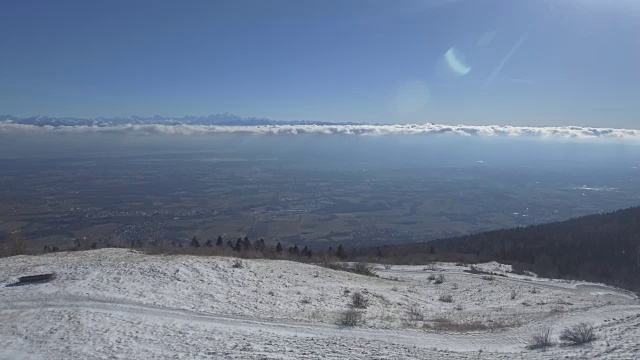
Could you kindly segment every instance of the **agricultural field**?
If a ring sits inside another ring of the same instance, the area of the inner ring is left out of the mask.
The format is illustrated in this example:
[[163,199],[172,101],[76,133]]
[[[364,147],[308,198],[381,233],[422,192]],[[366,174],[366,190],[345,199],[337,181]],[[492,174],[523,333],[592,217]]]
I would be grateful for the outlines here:
[[69,249],[79,242],[89,246],[162,244],[179,246],[195,236],[205,241],[221,235],[228,239],[246,236],[324,248],[338,244],[358,246],[421,241],[494,229],[554,221],[636,205],[639,199],[640,185],[633,181],[634,170],[626,168],[604,172],[584,167],[556,168],[514,168],[473,163],[444,167],[435,164],[403,163],[393,166],[362,162],[356,157],[336,161],[327,156],[311,163],[294,155],[268,154],[258,157],[252,151],[233,149],[229,153],[209,151],[185,151],[142,153],[107,153],[91,157],[80,154],[51,155],[56,158],[0,159],[0,243],[14,233],[22,237],[31,251],[39,251],[46,245]]

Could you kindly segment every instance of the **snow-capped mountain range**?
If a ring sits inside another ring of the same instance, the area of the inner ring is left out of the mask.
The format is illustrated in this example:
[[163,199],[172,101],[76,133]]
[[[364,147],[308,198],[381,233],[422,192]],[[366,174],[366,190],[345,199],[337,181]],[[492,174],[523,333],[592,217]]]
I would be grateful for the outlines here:
[[343,123],[303,120],[285,121],[273,120],[266,118],[248,117],[244,118],[234,114],[225,113],[201,116],[167,117],[156,115],[147,117],[143,116],[119,117],[78,118],[76,117],[54,117],[46,116],[20,117],[9,115],[0,115],[0,122],[38,126],[92,126],[103,127],[129,125],[206,125],[229,126],[254,126],[277,125],[354,125],[357,123]]

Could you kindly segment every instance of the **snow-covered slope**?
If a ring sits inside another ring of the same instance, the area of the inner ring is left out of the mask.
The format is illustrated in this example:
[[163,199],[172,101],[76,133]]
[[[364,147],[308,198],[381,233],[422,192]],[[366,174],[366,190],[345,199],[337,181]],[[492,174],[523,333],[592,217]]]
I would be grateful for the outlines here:
[[[378,268],[379,277],[368,277],[290,261],[243,260],[243,268],[233,268],[234,259],[221,257],[153,256],[123,249],[104,249],[95,251],[3,258],[0,263],[0,359],[202,358],[273,359],[329,358],[334,359],[512,359],[601,358],[640,359],[640,304],[633,294],[602,285],[554,280],[511,274],[508,266],[495,263],[478,265],[478,269],[508,275],[491,277],[463,272],[469,268],[450,264],[435,264],[431,266],[395,266],[390,269]],[[594,323],[599,339],[590,345],[578,347],[556,346],[545,352],[526,349],[531,334],[543,326],[552,324],[556,338],[565,327],[583,321]],[[346,327],[336,324],[356,291],[362,293],[369,301],[362,326]],[[20,276],[55,271],[58,277],[51,283],[4,288]],[[429,278],[444,275],[444,283],[437,284]],[[440,301],[448,295],[452,302]]]

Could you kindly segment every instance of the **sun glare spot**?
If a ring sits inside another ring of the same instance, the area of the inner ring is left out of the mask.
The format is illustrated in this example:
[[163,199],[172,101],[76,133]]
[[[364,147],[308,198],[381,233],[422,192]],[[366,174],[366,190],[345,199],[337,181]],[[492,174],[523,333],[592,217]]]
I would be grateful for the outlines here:
[[454,48],[451,48],[446,51],[444,55],[444,59],[449,68],[455,75],[459,76],[463,76],[467,74],[471,71],[471,67],[467,65],[464,61],[463,54],[459,51]]

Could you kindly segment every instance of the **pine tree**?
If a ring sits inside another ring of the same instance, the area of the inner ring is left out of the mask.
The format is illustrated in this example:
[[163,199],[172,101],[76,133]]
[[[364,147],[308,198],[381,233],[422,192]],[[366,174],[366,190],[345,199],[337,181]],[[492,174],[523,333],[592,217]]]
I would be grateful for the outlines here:
[[283,252],[283,248],[280,242],[278,242],[276,246],[276,252],[279,253],[279,254]]
[[223,240],[222,236],[218,236],[216,244],[216,246],[222,246],[223,244]]
[[193,238],[191,240],[190,245],[193,247],[199,248],[200,246],[200,244],[196,237],[197,236],[193,236]]
[[245,250],[250,250],[252,246],[251,242],[248,237],[245,236],[243,243],[244,249]]

